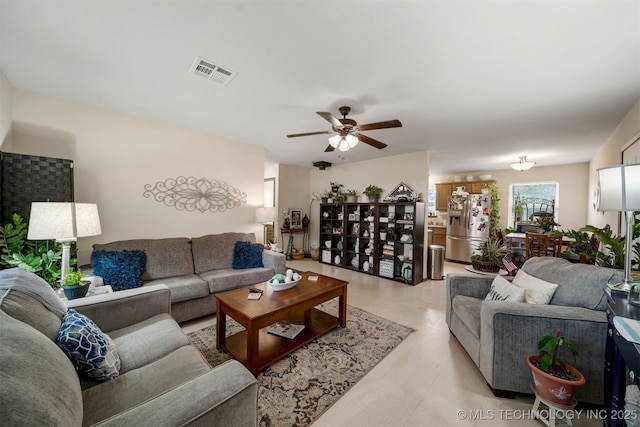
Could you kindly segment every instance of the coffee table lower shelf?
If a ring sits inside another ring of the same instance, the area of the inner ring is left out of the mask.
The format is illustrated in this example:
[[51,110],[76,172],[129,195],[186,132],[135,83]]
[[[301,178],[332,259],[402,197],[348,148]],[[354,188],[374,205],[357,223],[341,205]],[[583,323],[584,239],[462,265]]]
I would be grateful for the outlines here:
[[[339,318],[314,308],[309,311],[309,321],[305,322],[305,313],[296,314],[286,319],[294,324],[305,324],[305,328],[293,340],[268,333],[266,327],[260,329],[258,339],[258,366],[253,369],[249,368],[256,375],[261,370],[272,364],[276,361],[292,353],[299,348],[340,325]],[[247,334],[244,330],[226,338],[223,348],[236,359],[247,366]]]

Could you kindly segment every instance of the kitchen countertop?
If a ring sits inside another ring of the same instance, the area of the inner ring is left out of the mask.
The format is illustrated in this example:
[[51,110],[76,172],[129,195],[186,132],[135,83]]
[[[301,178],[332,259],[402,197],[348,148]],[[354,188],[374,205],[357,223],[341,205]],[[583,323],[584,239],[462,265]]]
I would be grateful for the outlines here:
[[446,228],[446,225],[438,225],[428,224],[428,228]]

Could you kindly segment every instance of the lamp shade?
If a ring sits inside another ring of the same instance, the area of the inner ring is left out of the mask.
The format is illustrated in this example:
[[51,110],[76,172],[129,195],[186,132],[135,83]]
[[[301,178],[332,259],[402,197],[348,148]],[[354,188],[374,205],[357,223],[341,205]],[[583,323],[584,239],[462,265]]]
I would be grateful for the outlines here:
[[258,207],[256,210],[255,220],[259,223],[268,223],[275,222],[276,218],[276,207]]
[[62,240],[74,240],[78,237],[82,237],[100,235],[101,231],[97,204],[57,202],[33,202],[31,208],[27,239],[32,240],[47,240],[51,239]]
[[598,169],[599,182],[598,187],[599,197],[597,211],[636,211],[640,210],[640,163],[634,164],[620,165]]

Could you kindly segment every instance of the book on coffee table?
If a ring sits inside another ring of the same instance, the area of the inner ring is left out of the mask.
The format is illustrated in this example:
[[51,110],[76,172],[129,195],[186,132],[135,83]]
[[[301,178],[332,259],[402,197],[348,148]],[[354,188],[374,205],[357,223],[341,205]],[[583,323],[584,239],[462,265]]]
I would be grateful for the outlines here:
[[304,329],[304,325],[294,324],[290,322],[285,320],[281,320],[273,324],[267,328],[267,332],[276,335],[286,338],[291,339],[295,337]]

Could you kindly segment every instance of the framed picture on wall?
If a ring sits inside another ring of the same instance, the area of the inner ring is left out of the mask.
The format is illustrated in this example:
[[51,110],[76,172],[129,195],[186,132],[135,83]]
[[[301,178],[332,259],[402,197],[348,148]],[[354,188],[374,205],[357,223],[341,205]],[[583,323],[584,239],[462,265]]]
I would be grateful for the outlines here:
[[302,228],[302,209],[292,208],[291,208],[289,212],[291,220],[291,227],[294,228]]

